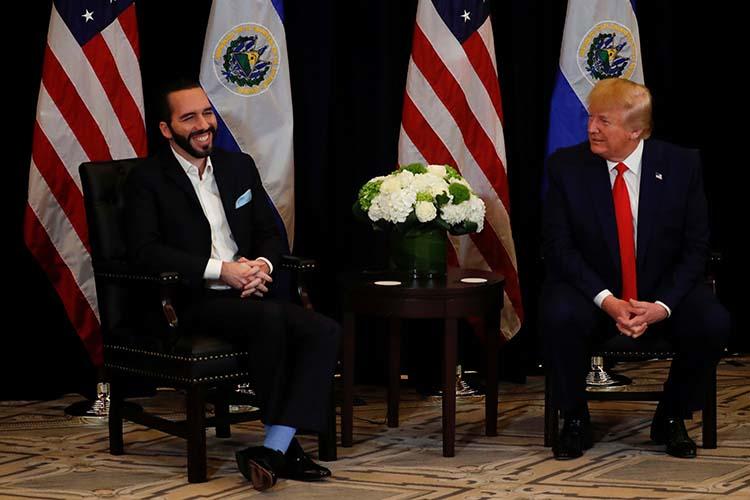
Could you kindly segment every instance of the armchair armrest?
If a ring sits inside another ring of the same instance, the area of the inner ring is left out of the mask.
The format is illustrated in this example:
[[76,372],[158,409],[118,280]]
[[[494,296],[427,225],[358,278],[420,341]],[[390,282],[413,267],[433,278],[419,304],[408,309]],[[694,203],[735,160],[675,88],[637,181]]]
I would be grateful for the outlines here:
[[290,255],[283,255],[281,258],[280,265],[282,269],[288,270],[301,273],[317,270],[317,263],[315,260],[307,258]]
[[177,288],[180,284],[180,275],[176,272],[165,272],[158,275],[143,273],[134,273],[115,270],[109,271],[95,272],[95,277],[105,283],[132,284],[150,284],[159,286],[160,299],[163,313],[168,325],[173,329],[177,329],[179,322],[175,306],[177,292]]
[[309,294],[307,285],[305,281],[305,276],[317,269],[317,265],[316,261],[312,259],[288,255],[282,255],[280,263],[280,268],[292,272],[294,276],[296,292],[298,298],[301,304],[305,309],[314,310]]

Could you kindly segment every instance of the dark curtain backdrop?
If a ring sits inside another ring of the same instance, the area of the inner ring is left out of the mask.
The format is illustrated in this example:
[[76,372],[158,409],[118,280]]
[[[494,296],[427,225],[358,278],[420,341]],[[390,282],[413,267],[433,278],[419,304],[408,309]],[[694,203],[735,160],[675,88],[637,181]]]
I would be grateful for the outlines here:
[[[319,310],[338,316],[334,275],[337,270],[377,266],[385,261],[385,241],[352,219],[350,210],[358,189],[368,178],[385,173],[395,167],[402,100],[417,0],[286,2],[286,23],[295,118],[295,147],[297,203],[296,253],[317,258],[323,269],[316,287]],[[713,231],[712,244],[724,256],[720,274],[720,297],[733,313],[735,332],[732,349],[747,350],[747,321],[739,317],[739,238],[736,223],[748,214],[731,195],[743,143],[728,140],[737,106],[728,85],[737,75],[742,51],[737,52],[723,13],[695,9],[689,2],[641,1],[638,6],[645,79],[655,98],[655,136],[702,150]],[[8,374],[2,377],[2,397],[21,399],[53,397],[66,392],[91,392],[96,375],[52,288],[23,245],[22,234],[32,130],[51,0],[16,3],[10,17],[23,20],[24,36],[15,40],[4,78],[12,82],[8,93],[15,120],[6,122],[11,134],[5,150],[13,152],[6,176],[10,236],[6,286],[4,339],[0,363]],[[558,58],[566,7],[565,0],[492,0],[493,19],[504,112],[511,201],[511,214],[527,320],[523,330],[505,349],[505,374],[515,380],[535,369],[538,351],[536,327],[537,293],[542,276],[539,261],[540,189],[550,93]],[[162,144],[153,113],[154,91],[161,81],[180,75],[197,78],[210,1],[137,1],[150,152]],[[710,35],[712,26],[724,27],[723,36]]]

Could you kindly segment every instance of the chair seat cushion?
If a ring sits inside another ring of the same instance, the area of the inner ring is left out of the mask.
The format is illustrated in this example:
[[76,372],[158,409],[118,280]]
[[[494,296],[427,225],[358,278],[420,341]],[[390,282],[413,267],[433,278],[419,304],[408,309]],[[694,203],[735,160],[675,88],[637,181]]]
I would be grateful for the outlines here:
[[660,335],[650,335],[646,334],[636,339],[623,335],[617,335],[607,339],[594,346],[591,354],[610,358],[633,359],[665,358],[674,356],[674,346]]
[[248,351],[219,338],[200,335],[184,336],[175,340],[147,335],[138,335],[132,330],[123,328],[112,331],[105,341],[104,349],[105,365],[110,370],[156,379],[181,383],[197,383],[226,381],[248,378]]

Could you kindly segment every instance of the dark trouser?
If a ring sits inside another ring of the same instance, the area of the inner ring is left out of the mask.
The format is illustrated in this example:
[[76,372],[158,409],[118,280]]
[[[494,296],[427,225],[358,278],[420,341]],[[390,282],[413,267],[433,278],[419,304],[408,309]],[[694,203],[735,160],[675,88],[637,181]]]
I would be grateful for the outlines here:
[[341,328],[334,320],[292,304],[256,298],[240,299],[236,291],[210,292],[195,304],[189,322],[189,330],[220,337],[248,350],[250,362],[249,370],[253,387],[259,399],[263,422],[268,425],[284,425],[307,431],[320,432],[325,430],[325,419],[330,403],[331,386],[341,337]]
[[[648,336],[663,335],[672,345],[676,354],[672,362],[661,403],[664,410],[671,415],[689,418],[693,410],[702,410],[708,386],[729,335],[730,322],[728,313],[705,285],[699,285],[689,292],[677,307],[673,308],[671,318],[650,326],[639,340],[645,341]],[[585,377],[590,367],[590,351],[593,342],[618,334],[613,320],[595,305],[593,301],[571,286],[563,283],[551,283],[543,287],[540,305],[540,325],[544,352],[552,384],[552,395],[563,414],[586,413]]]

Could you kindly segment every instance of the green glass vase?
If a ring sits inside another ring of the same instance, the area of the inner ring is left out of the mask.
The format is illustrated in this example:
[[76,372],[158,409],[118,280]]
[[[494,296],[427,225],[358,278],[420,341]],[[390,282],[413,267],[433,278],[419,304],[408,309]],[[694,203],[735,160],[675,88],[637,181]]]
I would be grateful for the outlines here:
[[414,278],[427,279],[444,277],[446,273],[447,234],[444,229],[436,228],[423,229],[418,228],[404,232],[392,231],[390,237],[390,265],[391,269]]

